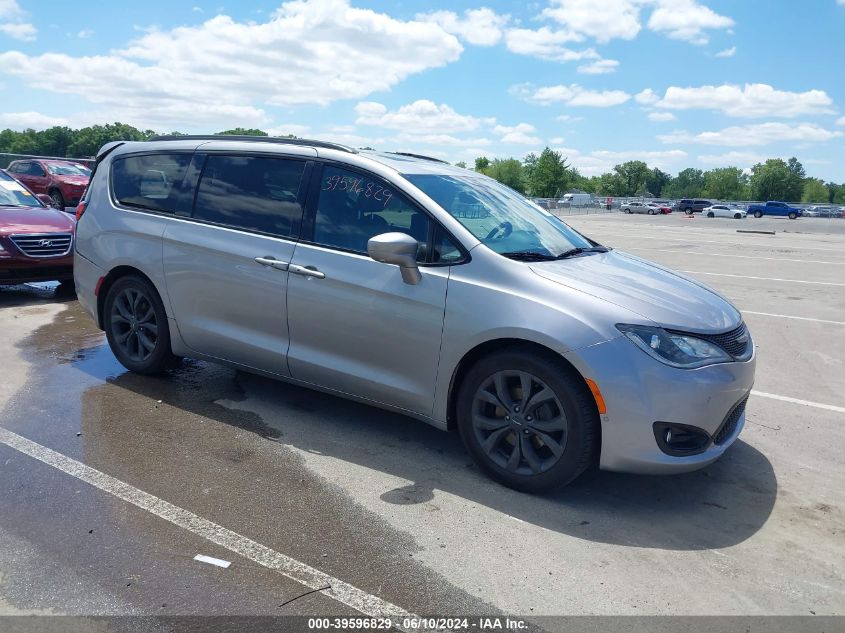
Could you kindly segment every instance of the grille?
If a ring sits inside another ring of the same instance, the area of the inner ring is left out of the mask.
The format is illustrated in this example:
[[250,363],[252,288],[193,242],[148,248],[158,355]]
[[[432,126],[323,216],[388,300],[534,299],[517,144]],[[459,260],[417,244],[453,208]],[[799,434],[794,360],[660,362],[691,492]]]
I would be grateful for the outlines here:
[[745,410],[748,397],[747,395],[731,410],[720,427],[713,436],[713,444],[718,445],[723,444],[726,440],[732,436],[736,429],[738,422]]
[[714,335],[696,335],[711,342],[724,350],[734,358],[739,358],[744,356],[748,351],[750,344],[750,339],[746,325],[743,322],[739,327],[726,333]]
[[37,258],[58,256],[67,254],[70,250],[72,242],[72,235],[69,233],[50,233],[48,234],[36,234],[14,235],[10,236],[13,243],[26,255]]

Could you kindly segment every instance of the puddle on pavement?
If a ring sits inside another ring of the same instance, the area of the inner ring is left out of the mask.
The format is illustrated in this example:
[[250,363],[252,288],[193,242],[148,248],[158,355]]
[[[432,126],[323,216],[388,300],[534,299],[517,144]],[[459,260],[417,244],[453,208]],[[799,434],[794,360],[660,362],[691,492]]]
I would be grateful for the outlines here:
[[[31,367],[30,380],[0,416],[1,425],[137,487],[313,565],[381,595],[383,586],[395,587],[386,598],[433,612],[435,605],[462,605],[462,612],[493,612],[492,608],[469,596],[412,557],[421,550],[412,536],[391,526],[380,516],[356,503],[346,492],[308,469],[299,454],[285,443],[291,416],[300,416],[306,423],[293,424],[297,436],[306,428],[318,437],[322,418],[329,418],[327,432],[358,422],[344,417],[346,409],[382,424],[387,414],[297,387],[244,374],[218,365],[188,359],[163,376],[142,376],[128,372],[113,357],[103,335],[77,302],[71,302],[52,322],[36,330],[20,347]],[[256,381],[280,406],[269,425],[259,414],[234,407],[246,397],[239,383]],[[154,518],[138,522],[136,538],[154,543],[161,537]],[[93,514],[92,521],[102,526],[119,522],[119,517],[99,516],[110,511],[91,503],[78,511]],[[396,433],[386,433],[385,444],[396,444]],[[443,435],[426,426],[424,434]],[[307,441],[296,445],[308,451]]]

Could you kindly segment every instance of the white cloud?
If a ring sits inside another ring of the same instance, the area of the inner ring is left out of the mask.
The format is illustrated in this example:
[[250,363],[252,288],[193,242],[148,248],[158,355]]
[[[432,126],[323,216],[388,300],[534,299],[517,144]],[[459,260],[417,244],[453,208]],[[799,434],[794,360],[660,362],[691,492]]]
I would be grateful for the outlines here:
[[22,130],[30,128],[40,130],[54,126],[65,125],[69,122],[65,118],[46,115],[32,111],[26,112],[16,112],[0,113],[0,129],[4,129],[9,128],[15,130]]
[[81,39],[86,39],[91,37],[94,33],[94,31],[90,29],[82,29],[84,30],[80,30],[77,34],[77,37]]
[[614,39],[630,40],[636,38],[642,27],[640,12],[644,9],[652,9],[647,25],[650,30],[666,34],[670,38],[688,41],[699,45],[708,42],[707,31],[714,29],[729,29],[735,24],[731,18],[718,14],[695,0],[551,0],[550,6],[542,11],[541,17],[557,22],[567,32],[592,38],[601,44]]
[[[845,126],[845,116],[843,116],[836,121],[836,125]],[[841,0],[841,3],[845,4],[845,0]]]
[[643,105],[652,105],[659,101],[660,97],[651,89],[647,88],[636,94],[634,98],[639,103]]
[[555,117],[556,120],[564,122],[575,122],[583,120],[583,118],[574,116],[567,114],[562,114]]
[[706,44],[709,40],[704,30],[711,29],[728,29],[734,26],[735,22],[731,18],[718,14],[709,8],[698,3],[694,0],[657,0],[657,4],[648,21],[648,27],[652,30],[666,33],[670,38],[687,41],[693,44],[700,45]]
[[631,98],[629,94],[620,90],[597,91],[586,89],[577,84],[536,87],[529,84],[524,84],[511,87],[510,92],[529,102],[545,105],[549,105],[553,103],[564,103],[571,106],[600,107],[609,107],[619,105],[626,102]]
[[452,147],[465,147],[468,145],[479,147],[492,145],[492,140],[485,138],[462,138],[446,134],[428,134],[422,135],[405,133],[401,133],[390,140],[403,145],[416,145],[420,144],[433,145],[438,145]]
[[30,23],[25,22],[26,12],[22,10],[17,0],[0,0],[0,34],[4,34],[14,39],[25,41],[31,41],[35,39],[37,34],[37,29]]
[[51,53],[31,57],[15,51],[0,53],[0,72],[18,76],[31,86],[61,93],[80,95],[96,105],[122,113],[118,120],[131,119],[149,126],[248,125],[266,123],[268,117],[256,104],[284,105],[327,104],[339,99],[361,99],[374,91],[388,90],[409,76],[457,60],[463,49],[458,40],[435,23],[399,20],[371,10],[351,7],[348,0],[296,0],[284,3],[266,23],[239,22],[221,14],[197,26],[178,27],[168,31],[152,30],[122,49],[103,55],[83,57]]
[[766,162],[764,161],[772,156],[768,155],[758,154],[753,152],[731,151],[720,154],[707,154],[698,156],[698,161],[704,164],[718,165],[723,166],[728,165],[743,168],[748,168],[758,163]]
[[500,136],[500,142],[508,144],[515,144],[538,145],[542,142],[540,138],[531,135],[537,132],[533,125],[525,123],[520,123],[514,126],[508,126],[498,125],[493,128],[493,132]]
[[466,10],[462,17],[452,11],[441,10],[426,14],[418,14],[415,19],[436,23],[447,32],[457,36],[471,44],[482,46],[491,46],[497,43],[502,39],[503,29],[510,19],[509,15],[501,15],[486,7]]
[[675,115],[669,112],[650,112],[648,115],[649,120],[656,122],[661,122],[672,121],[676,120]]
[[541,15],[562,25],[567,31],[592,38],[601,43],[617,38],[629,40],[635,38],[641,29],[639,17],[640,8],[639,3],[633,0],[552,0],[549,7],[543,10]]
[[380,103],[374,102],[362,102],[356,105],[355,110],[357,115],[356,124],[363,125],[371,125],[411,132],[430,132],[445,133],[476,130],[484,123],[492,124],[495,119],[481,118],[460,114],[446,104],[437,104],[428,100],[419,100],[412,103],[404,105],[394,111],[389,111],[387,107]]
[[825,91],[816,89],[803,92],[794,92],[778,90],[767,84],[747,84],[743,86],[724,84],[720,86],[707,85],[698,87],[669,87],[662,98],[653,104],[660,108],[682,110],[695,109],[714,110],[733,117],[793,117],[811,114],[832,113],[832,100]]
[[554,137],[550,139],[549,138],[549,143],[553,145],[561,145],[565,142],[565,138],[563,137]]
[[588,74],[606,74],[615,72],[620,63],[616,60],[608,59],[603,59],[579,66],[577,70],[579,73]]
[[735,46],[722,50],[715,54],[716,57],[722,58],[726,58],[733,57],[736,52],[736,47]]
[[550,61],[562,62],[577,61],[585,59],[597,59],[601,56],[592,48],[581,50],[575,50],[563,45],[572,42],[579,42],[584,38],[576,33],[560,30],[553,30],[546,26],[536,29],[513,28],[506,31],[505,40],[507,48],[513,53],[535,57]]
[[611,171],[614,166],[623,162],[631,160],[644,160],[652,167],[657,167],[665,171],[677,171],[686,161],[689,155],[685,151],[676,149],[670,150],[627,150],[621,151],[599,150],[583,153],[576,149],[563,147],[554,147],[555,150],[560,152],[585,176],[599,175]]
[[271,136],[283,136],[292,135],[300,137],[306,136],[310,131],[310,126],[298,124],[280,124],[264,129]]
[[777,122],[769,122],[744,126],[734,126],[716,131],[710,131],[693,134],[683,131],[679,131],[657,137],[664,143],[694,143],[725,146],[759,146],[782,142],[814,143],[827,141],[837,137],[844,136],[842,132],[828,130],[812,123],[802,123],[793,125]]

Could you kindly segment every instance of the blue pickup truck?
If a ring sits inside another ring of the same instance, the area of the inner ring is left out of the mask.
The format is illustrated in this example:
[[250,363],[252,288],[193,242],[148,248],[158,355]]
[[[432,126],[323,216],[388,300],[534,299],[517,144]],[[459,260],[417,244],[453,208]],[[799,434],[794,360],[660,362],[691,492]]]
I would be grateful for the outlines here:
[[760,218],[764,215],[779,216],[785,216],[791,219],[795,219],[802,216],[803,210],[799,208],[793,207],[786,203],[775,201],[769,201],[764,204],[753,204],[748,206],[747,214],[752,215],[756,218]]

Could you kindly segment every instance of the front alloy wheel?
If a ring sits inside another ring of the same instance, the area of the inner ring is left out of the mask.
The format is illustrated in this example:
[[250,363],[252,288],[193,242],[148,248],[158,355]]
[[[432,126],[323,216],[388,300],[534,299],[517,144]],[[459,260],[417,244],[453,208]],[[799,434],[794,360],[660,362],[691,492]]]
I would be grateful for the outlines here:
[[472,422],[475,438],[489,459],[500,467],[515,474],[528,475],[538,474],[549,470],[562,456],[567,440],[567,419],[559,400],[551,389],[537,377],[524,371],[499,371],[492,375],[475,393]]
[[595,460],[600,440],[599,418],[595,402],[581,377],[558,356],[550,351],[512,348],[487,356],[476,363],[462,381],[456,405],[457,424],[466,449],[483,471],[502,484],[522,491],[539,492],[563,486],[577,477]]

